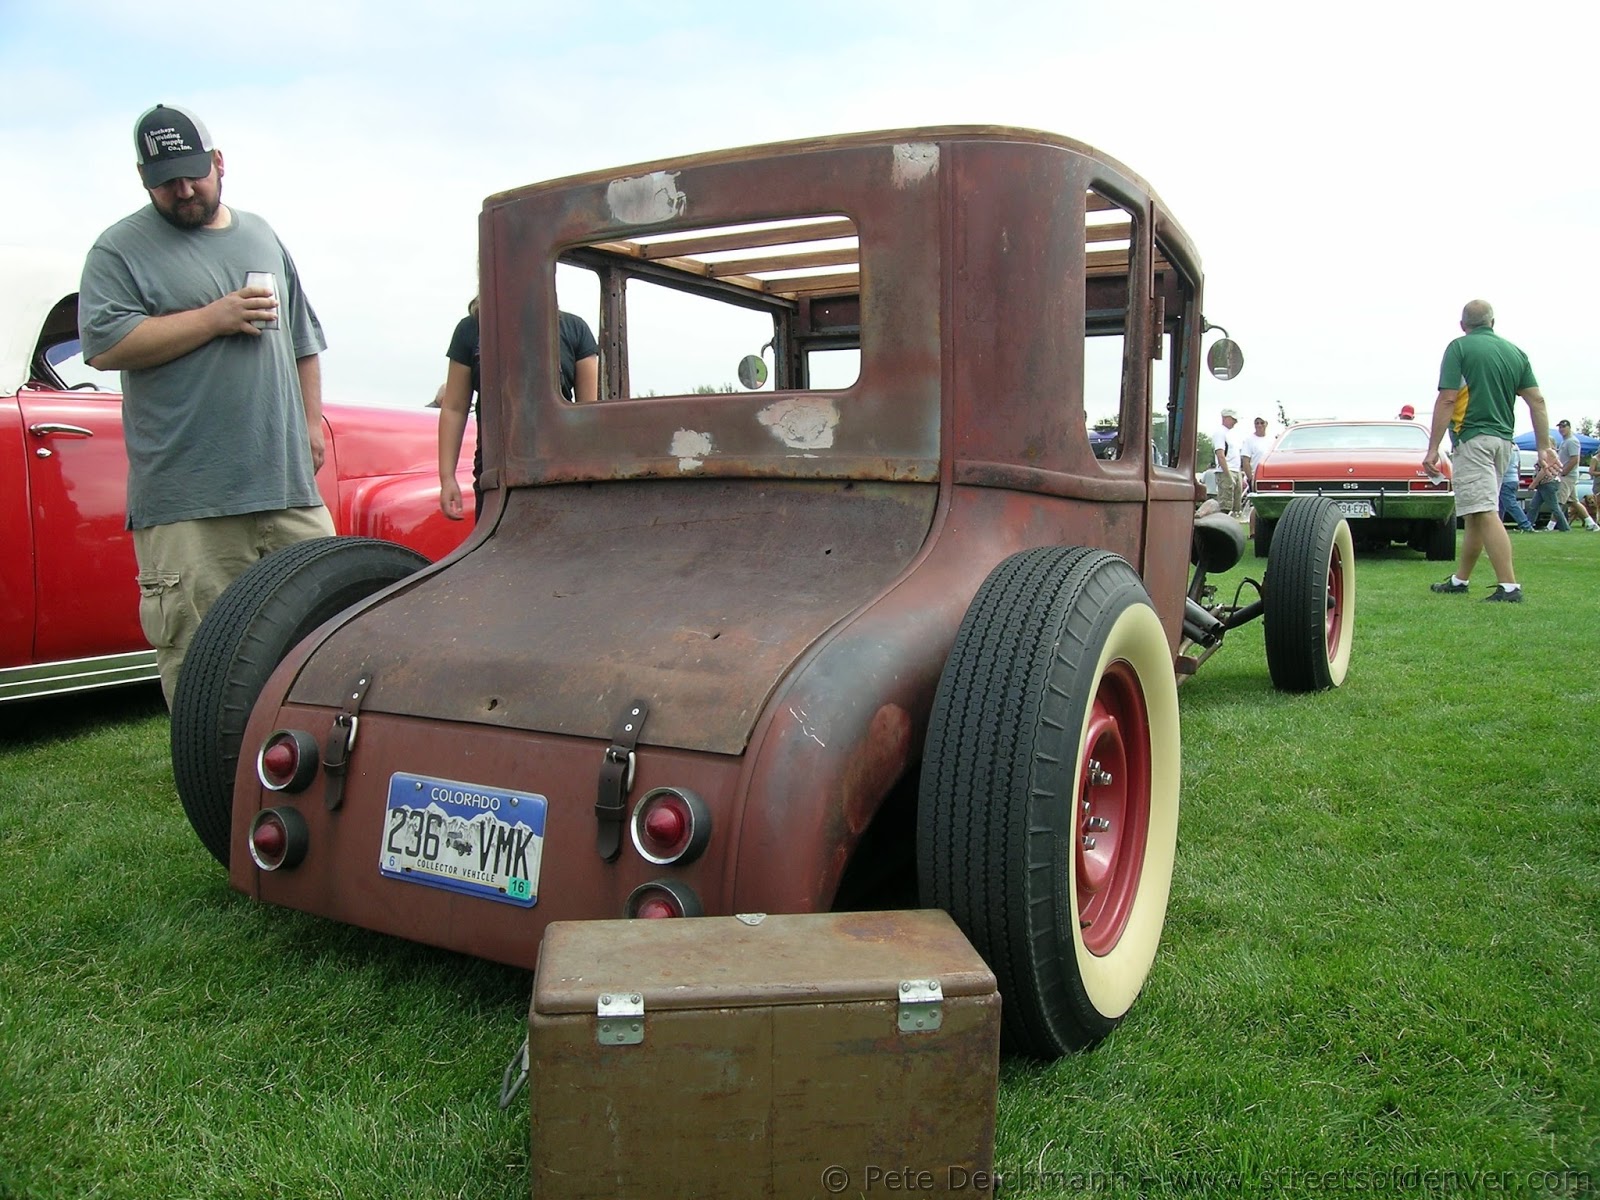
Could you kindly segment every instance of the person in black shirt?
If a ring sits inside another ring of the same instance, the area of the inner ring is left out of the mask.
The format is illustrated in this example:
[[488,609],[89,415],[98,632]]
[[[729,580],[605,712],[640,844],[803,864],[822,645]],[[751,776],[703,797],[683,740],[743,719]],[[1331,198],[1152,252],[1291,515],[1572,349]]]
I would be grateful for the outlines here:
[[[463,502],[455,472],[469,412],[476,412],[476,401],[481,392],[479,353],[480,331],[477,297],[468,305],[468,314],[456,325],[447,354],[449,361],[446,380],[437,399],[440,408],[439,443],[440,507],[444,515],[455,521],[464,517]],[[598,399],[598,345],[587,323],[573,313],[559,312],[560,375],[562,396],[570,402],[585,403]],[[479,440],[474,456],[474,516],[481,508],[482,446]]]

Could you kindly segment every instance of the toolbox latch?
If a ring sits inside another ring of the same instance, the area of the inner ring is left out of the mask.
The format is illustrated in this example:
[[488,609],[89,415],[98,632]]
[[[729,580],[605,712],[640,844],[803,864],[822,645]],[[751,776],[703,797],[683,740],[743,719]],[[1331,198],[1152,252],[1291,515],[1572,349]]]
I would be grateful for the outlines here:
[[644,1007],[642,994],[636,992],[602,993],[597,1001],[597,1042],[601,1045],[633,1045],[642,1043],[644,1038]]
[[942,1022],[942,987],[938,979],[902,981],[899,988],[898,1025],[900,1031],[904,1033],[931,1032],[939,1029]]

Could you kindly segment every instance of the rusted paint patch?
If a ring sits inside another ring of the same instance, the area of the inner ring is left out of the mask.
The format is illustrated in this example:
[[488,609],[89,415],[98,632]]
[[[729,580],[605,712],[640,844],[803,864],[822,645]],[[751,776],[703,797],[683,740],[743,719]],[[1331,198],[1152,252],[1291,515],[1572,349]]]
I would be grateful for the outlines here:
[[767,406],[759,412],[758,419],[777,438],[792,449],[807,450],[824,449],[833,446],[834,431],[839,422],[839,412],[834,402],[825,396],[788,396]]
[[852,752],[844,774],[843,820],[850,834],[858,837],[870,822],[879,804],[905,770],[911,754],[912,727],[909,713],[899,705],[890,703],[880,707],[871,718],[865,741]]
[[606,202],[613,219],[626,224],[643,225],[667,221],[684,214],[688,198],[675,186],[679,172],[656,171],[648,175],[614,180],[607,185]]
[[703,460],[713,452],[713,444],[711,436],[707,433],[686,429],[679,429],[674,433],[668,453],[679,459],[679,469],[685,471],[695,470],[703,465]]
[[939,160],[939,146],[935,143],[901,143],[893,146],[892,182],[896,188],[904,189],[920,182],[937,171]]

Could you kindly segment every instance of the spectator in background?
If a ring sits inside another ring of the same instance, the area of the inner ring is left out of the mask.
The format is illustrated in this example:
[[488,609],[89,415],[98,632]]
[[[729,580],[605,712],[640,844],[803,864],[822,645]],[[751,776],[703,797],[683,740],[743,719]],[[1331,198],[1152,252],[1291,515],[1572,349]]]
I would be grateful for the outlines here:
[[138,568],[141,627],[154,648],[164,696],[172,705],[183,660],[204,614],[227,586],[259,558],[291,543],[336,532],[313,477],[324,459],[319,355],[327,343],[287,249],[264,219],[221,203],[224,157],[199,118],[184,108],[157,104],[135,121],[136,163],[149,204],[105,230],[88,253],[80,286],[79,321],[83,353],[92,367],[123,373],[123,426],[128,456],[127,517]]
[[[1530,522],[1540,531],[1568,532],[1570,527],[1562,507],[1557,503],[1559,470],[1557,466],[1541,462],[1534,473],[1530,487],[1530,503],[1527,512]],[[1552,514],[1553,522],[1551,526],[1543,527],[1539,525],[1541,514],[1547,510]]]
[[[448,519],[459,520],[464,516],[463,503],[455,473],[469,412],[475,413],[481,396],[479,299],[475,296],[468,305],[468,314],[456,325],[447,353],[449,364],[445,383],[436,399],[440,408],[439,441],[440,509]],[[581,403],[594,402],[598,393],[598,345],[587,323],[574,314],[559,311],[559,363],[561,393],[566,400]],[[475,521],[481,509],[482,438],[478,439],[474,455],[473,478]]]
[[1221,428],[1213,434],[1214,455],[1217,485],[1216,497],[1221,510],[1235,516],[1239,515],[1242,501],[1241,457],[1243,438],[1242,431],[1236,433],[1237,418],[1235,410],[1226,407],[1221,413]]
[[1242,439],[1240,461],[1245,487],[1248,493],[1253,494],[1255,490],[1255,472],[1258,464],[1272,446],[1274,440],[1267,435],[1267,419],[1258,417],[1253,420],[1253,431]]
[[1600,526],[1589,514],[1576,495],[1576,484],[1579,477],[1581,449],[1579,441],[1573,432],[1569,421],[1563,419],[1558,424],[1557,452],[1559,465],[1559,474],[1557,480],[1556,511],[1565,516],[1569,505],[1575,508],[1586,529],[1592,532],[1600,531]]
[[1515,452],[1507,459],[1507,466],[1501,480],[1499,499],[1499,510],[1502,521],[1509,519],[1514,522],[1515,528],[1520,532],[1534,532],[1534,527],[1517,496],[1520,480],[1520,454]]
[[1415,410],[1413,405],[1408,404],[1401,407],[1397,419],[1404,421],[1413,421],[1415,418]]

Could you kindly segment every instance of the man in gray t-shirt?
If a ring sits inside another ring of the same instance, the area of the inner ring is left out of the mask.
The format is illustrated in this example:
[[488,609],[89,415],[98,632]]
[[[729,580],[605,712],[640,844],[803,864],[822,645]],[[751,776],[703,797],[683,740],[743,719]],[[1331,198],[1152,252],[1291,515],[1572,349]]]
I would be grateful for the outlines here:
[[1557,494],[1557,508],[1564,514],[1575,511],[1586,529],[1592,532],[1600,530],[1600,525],[1590,516],[1576,494],[1576,485],[1580,477],[1581,444],[1574,434],[1569,421],[1564,419],[1557,423],[1558,436],[1555,441],[1560,471]]
[[200,119],[181,107],[157,105],[135,122],[138,171],[152,203],[106,229],[89,252],[80,285],[79,318],[83,352],[93,367],[122,372],[124,432],[128,455],[127,519],[138,561],[142,627],[156,652],[164,691],[170,706],[182,658],[205,611],[225,587],[254,561],[282,545],[335,532],[314,480],[324,454],[319,358],[326,343],[290,256],[265,220],[221,204],[223,158]]

